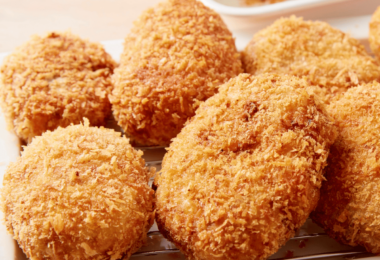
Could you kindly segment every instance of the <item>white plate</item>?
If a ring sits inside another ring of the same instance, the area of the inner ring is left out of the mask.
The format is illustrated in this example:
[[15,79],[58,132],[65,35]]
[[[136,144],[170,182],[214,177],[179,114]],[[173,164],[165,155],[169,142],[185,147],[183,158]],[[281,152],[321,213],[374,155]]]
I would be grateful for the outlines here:
[[209,7],[222,14],[232,15],[237,16],[256,16],[275,15],[279,15],[288,12],[293,12],[302,9],[312,8],[318,6],[329,4],[336,2],[348,1],[346,0],[285,0],[287,1],[271,4],[248,6],[243,5],[244,0],[201,0],[205,5]]
[[[344,256],[349,256],[363,249],[353,249],[352,247],[341,245],[334,240],[323,234],[323,230],[308,220],[304,226],[299,231],[296,237],[292,239],[270,259],[287,258],[291,256],[296,257],[303,257],[317,254],[319,258],[333,257],[333,259],[344,259]],[[134,258],[141,259],[166,259],[168,258],[185,259],[183,255],[176,250],[174,245],[162,237],[157,231],[157,227],[153,226],[150,233],[148,243],[145,247],[141,248]],[[11,161],[15,161],[19,155],[19,142],[16,136],[12,133],[7,131],[5,121],[1,112],[0,114],[0,186],[2,186],[2,180],[6,167]],[[333,19],[328,20],[332,26],[349,33],[353,36],[360,39],[364,44],[368,43],[368,23],[371,16],[359,16],[356,17]],[[4,226],[0,224],[0,260],[25,260],[26,258],[13,239],[7,233]],[[236,38],[238,49],[241,50],[248,42],[252,37],[255,32],[267,26],[270,22],[264,22],[249,26],[242,27],[238,30],[233,31]],[[122,40],[111,41],[103,42],[106,50],[118,61],[122,50]],[[161,159],[164,153],[162,148],[157,150],[146,150],[145,157],[147,161],[156,161]],[[6,55],[4,53],[0,55],[0,64]],[[1,211],[0,215],[2,219]]]

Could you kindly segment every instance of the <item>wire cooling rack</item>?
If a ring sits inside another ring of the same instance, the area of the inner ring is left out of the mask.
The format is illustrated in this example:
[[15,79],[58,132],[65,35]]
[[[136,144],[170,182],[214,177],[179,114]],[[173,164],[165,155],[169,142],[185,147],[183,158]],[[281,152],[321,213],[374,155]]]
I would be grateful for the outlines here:
[[[281,260],[288,259],[299,260],[322,259],[336,260],[340,259],[365,258],[374,257],[362,247],[353,247],[341,244],[328,236],[323,229],[308,219],[304,225],[298,231],[295,236],[288,241],[280,250],[269,258],[272,260]],[[152,260],[171,259],[186,259],[186,257],[177,249],[175,245],[163,237],[159,231],[155,222],[148,234],[147,243],[134,254],[132,255],[132,259],[136,260],[148,258]],[[147,167],[155,167],[158,172],[161,168],[162,159],[166,152],[165,147],[134,147],[143,151]]]

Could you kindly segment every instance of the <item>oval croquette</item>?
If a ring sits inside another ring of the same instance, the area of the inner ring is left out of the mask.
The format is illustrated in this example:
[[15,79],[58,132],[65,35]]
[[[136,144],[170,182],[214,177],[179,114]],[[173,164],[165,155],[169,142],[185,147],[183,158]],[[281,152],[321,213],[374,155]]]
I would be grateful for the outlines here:
[[155,180],[156,192],[156,220],[161,232],[168,238],[190,259],[265,259],[278,250],[306,220],[318,202],[323,170],[330,148],[337,134],[333,124],[321,109],[317,108],[313,100],[305,91],[306,82],[295,77],[271,75],[251,76],[247,74],[242,74],[220,87],[219,92],[200,106],[195,115],[174,140],[164,158],[162,172]]
[[231,33],[217,13],[206,7],[200,1],[190,0],[186,1],[178,0],[169,0],[152,9],[147,10],[135,23],[134,27],[126,38],[120,66],[115,71],[113,78],[115,88],[110,99],[113,106],[113,115],[128,136],[132,138],[138,143],[146,145],[168,145],[171,139],[177,135],[188,118],[193,116],[200,102],[205,100],[216,93],[219,85],[242,72],[240,57],[236,49],[234,40]]
[[313,93],[317,96],[319,101],[328,104],[337,96],[344,92],[349,88],[356,86],[362,83],[368,83],[374,80],[380,80],[380,66],[366,51],[364,47],[355,39],[324,22],[316,21],[305,21],[301,18],[297,18],[293,16],[289,18],[282,18],[276,21],[270,26],[254,35],[254,36],[243,52],[243,62],[246,72],[255,75],[266,73],[286,74],[301,77],[305,77],[311,86],[308,89],[309,94]]
[[379,61],[380,57],[380,8],[379,6],[373,15],[370,24],[369,40],[371,49],[376,56]]
[[41,136],[33,139],[16,162],[9,165],[4,176],[4,186],[1,192],[1,201],[7,229],[14,237],[29,259],[34,260],[49,260],[118,259],[122,257],[126,259],[141,246],[153,221],[153,191],[148,185],[149,178],[152,174],[146,168],[140,152],[134,150],[127,139],[112,130],[78,125],[60,128],[52,132],[48,131]]
[[53,130],[59,126],[65,127],[73,123],[79,123],[84,116],[89,119],[91,125],[99,126],[105,124],[105,117],[110,113],[110,104],[107,96],[111,91],[111,74],[116,64],[100,44],[88,42],[68,32],[64,33],[52,32],[43,37],[33,36],[31,40],[18,48],[4,60],[1,70],[2,75],[0,93],[0,104],[7,120],[8,127],[13,130],[21,139],[28,142],[35,136],[40,135],[47,130]]
[[379,192],[380,180],[380,142],[379,138],[380,120],[380,83],[374,82],[348,90],[340,100],[331,105],[331,110],[339,130],[339,136],[331,149],[325,175],[327,181],[324,181],[321,190],[321,198],[316,209],[311,215],[312,219],[324,228],[329,235],[339,241],[352,246],[362,245],[369,251],[376,254],[380,254],[380,196]]

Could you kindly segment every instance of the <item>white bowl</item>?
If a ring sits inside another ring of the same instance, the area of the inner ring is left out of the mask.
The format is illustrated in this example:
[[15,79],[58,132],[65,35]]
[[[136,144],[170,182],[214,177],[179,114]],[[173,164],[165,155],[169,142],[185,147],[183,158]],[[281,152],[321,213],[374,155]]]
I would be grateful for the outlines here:
[[345,0],[289,0],[282,2],[272,4],[268,4],[252,6],[244,6],[243,0],[201,0],[205,5],[213,9],[217,12],[223,14],[237,16],[257,16],[274,15],[278,15],[283,13],[295,11],[333,3],[338,2],[347,1]]

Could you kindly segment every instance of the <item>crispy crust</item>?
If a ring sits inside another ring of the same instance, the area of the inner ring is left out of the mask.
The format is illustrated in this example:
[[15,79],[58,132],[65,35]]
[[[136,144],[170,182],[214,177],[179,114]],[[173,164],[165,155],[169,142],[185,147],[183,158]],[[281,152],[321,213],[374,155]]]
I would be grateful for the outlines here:
[[380,65],[366,52],[364,47],[355,39],[323,22],[302,21],[303,19],[292,16],[289,18],[282,18],[276,21],[269,27],[257,33],[245,49],[243,53],[243,65],[246,72],[256,75],[269,72],[281,74],[287,74],[306,78],[306,79],[312,87],[307,88],[309,93],[313,93],[324,103],[329,104],[332,99],[348,89],[361,83],[368,83],[374,80],[380,80]]
[[1,191],[1,202],[7,229],[18,242],[28,258],[33,260],[52,259],[60,260],[101,259],[118,259],[123,256],[127,258],[141,246],[153,221],[153,191],[147,184],[152,173],[148,172],[141,157],[142,153],[134,150],[126,138],[121,138],[120,134],[108,129],[88,127],[88,121],[86,126],[77,125],[46,132],[40,137],[36,137],[25,149],[18,161],[10,164],[4,177],[4,186]]
[[1,69],[2,75],[0,93],[0,104],[7,120],[8,127],[13,130],[22,139],[28,142],[35,136],[40,135],[47,130],[53,130],[59,126],[65,127],[73,123],[79,123],[83,117],[87,117],[92,125],[104,125],[106,116],[110,113],[110,104],[107,96],[111,91],[111,81],[110,77],[116,64],[106,52],[101,45],[83,40],[69,32],[63,33],[52,32],[43,37],[33,36],[31,40],[20,47],[5,59]]
[[200,102],[215,94],[218,90],[219,85],[242,72],[240,57],[236,49],[232,35],[218,14],[206,7],[199,1],[168,0],[153,9],[149,9],[137,20],[130,34],[126,37],[120,67],[116,69],[113,78],[115,88],[110,99],[113,106],[113,113],[118,123],[128,135],[139,143],[149,145],[167,145],[179,132],[188,118],[193,116]]
[[370,27],[369,40],[371,49],[376,56],[379,61],[380,57],[380,8],[379,6],[373,15],[370,23]]
[[335,128],[327,116],[315,105],[313,99],[305,92],[306,82],[295,77],[271,75],[251,76],[247,74],[242,74],[220,87],[220,92],[201,105],[196,114],[174,140],[164,158],[161,176],[156,176],[156,220],[162,233],[176,244],[189,259],[264,259],[274,253],[294,234],[294,230],[300,227],[317,204],[323,169],[326,164],[329,148],[336,136]]
[[325,176],[327,181],[323,182],[321,193],[321,198],[316,211],[312,213],[312,219],[322,226],[330,236],[346,244],[353,246],[362,245],[370,252],[380,254],[380,197],[379,193],[380,177],[380,143],[379,138],[380,118],[379,114],[380,108],[380,84],[375,82],[370,84],[365,84],[347,91],[339,101],[331,105],[330,111],[335,118],[340,134],[331,149]]

